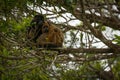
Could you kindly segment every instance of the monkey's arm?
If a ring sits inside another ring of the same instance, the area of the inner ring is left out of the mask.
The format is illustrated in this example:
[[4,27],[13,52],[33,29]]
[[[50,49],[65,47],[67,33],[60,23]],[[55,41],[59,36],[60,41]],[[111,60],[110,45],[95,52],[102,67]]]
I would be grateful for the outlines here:
[[42,34],[42,32],[40,28],[37,28],[34,34],[33,40],[36,42],[37,38]]
[[43,34],[37,39],[37,43],[39,46],[40,47],[45,47],[49,48],[58,47],[54,41],[50,41],[50,39],[49,39],[47,34],[43,33],[45,34]]

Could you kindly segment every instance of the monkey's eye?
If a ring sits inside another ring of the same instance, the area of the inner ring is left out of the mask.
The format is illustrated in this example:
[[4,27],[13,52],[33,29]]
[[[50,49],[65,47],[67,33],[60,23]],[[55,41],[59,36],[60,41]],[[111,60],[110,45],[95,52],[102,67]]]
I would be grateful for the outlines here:
[[43,26],[43,32],[45,32],[45,33],[49,31],[49,30],[48,26]]
[[38,25],[42,25],[43,23],[43,21],[41,19],[38,23]]
[[58,32],[58,30],[56,29],[53,30],[56,32]]

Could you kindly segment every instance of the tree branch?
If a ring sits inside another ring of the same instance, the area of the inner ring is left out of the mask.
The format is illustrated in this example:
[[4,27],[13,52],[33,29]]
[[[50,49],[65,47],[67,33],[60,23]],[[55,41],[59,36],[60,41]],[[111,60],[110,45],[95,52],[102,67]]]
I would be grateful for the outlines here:
[[[95,15],[96,14],[89,14],[87,13],[85,14],[86,18],[90,20],[90,22],[94,22],[95,21],[99,23],[102,23],[104,25],[117,30],[120,30],[120,22],[119,24],[120,20],[119,19],[112,17],[107,17],[103,16],[103,17]],[[75,10],[73,14],[74,14],[74,16],[80,20],[82,20],[82,16],[81,18],[82,15],[79,10]],[[92,17],[93,15],[94,17],[95,18]],[[81,16],[80,17],[80,15],[81,15]],[[94,21],[94,19],[95,19],[95,20]]]
[[[98,53],[111,53],[115,52],[111,49],[107,48],[98,48],[100,49],[94,48],[50,48],[52,49],[46,49],[48,50],[56,51],[60,51],[61,53],[59,54],[67,54],[72,53],[70,54],[79,53],[89,53],[93,54]],[[37,51],[46,50],[43,48],[38,48]],[[36,50],[35,49],[35,51],[36,51]]]

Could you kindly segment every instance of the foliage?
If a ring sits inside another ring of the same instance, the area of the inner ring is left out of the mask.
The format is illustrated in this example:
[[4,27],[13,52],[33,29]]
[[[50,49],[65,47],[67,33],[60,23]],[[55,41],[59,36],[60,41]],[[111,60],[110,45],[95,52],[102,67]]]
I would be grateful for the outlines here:
[[[69,80],[107,80],[120,80],[120,60],[119,56],[120,52],[120,26],[119,22],[120,22],[119,16],[120,16],[120,0],[16,0],[0,0],[0,57],[0,80]],[[35,46],[31,47],[27,46],[26,35],[26,30],[30,25],[31,20],[35,14],[43,14],[45,17],[63,30],[65,36],[64,47],[59,49],[51,49],[49,50],[36,48]]]
[[116,39],[114,41],[118,43],[116,44],[120,44],[120,36],[116,35],[115,36]]

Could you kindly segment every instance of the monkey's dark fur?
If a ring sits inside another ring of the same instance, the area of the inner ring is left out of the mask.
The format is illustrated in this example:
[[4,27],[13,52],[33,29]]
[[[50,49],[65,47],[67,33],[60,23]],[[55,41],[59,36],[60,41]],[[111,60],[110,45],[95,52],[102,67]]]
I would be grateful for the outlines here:
[[28,27],[27,34],[27,38],[31,41],[36,42],[37,39],[42,33],[41,29],[42,31],[42,26],[44,22],[44,19],[43,15],[35,15],[30,24],[31,26]]

